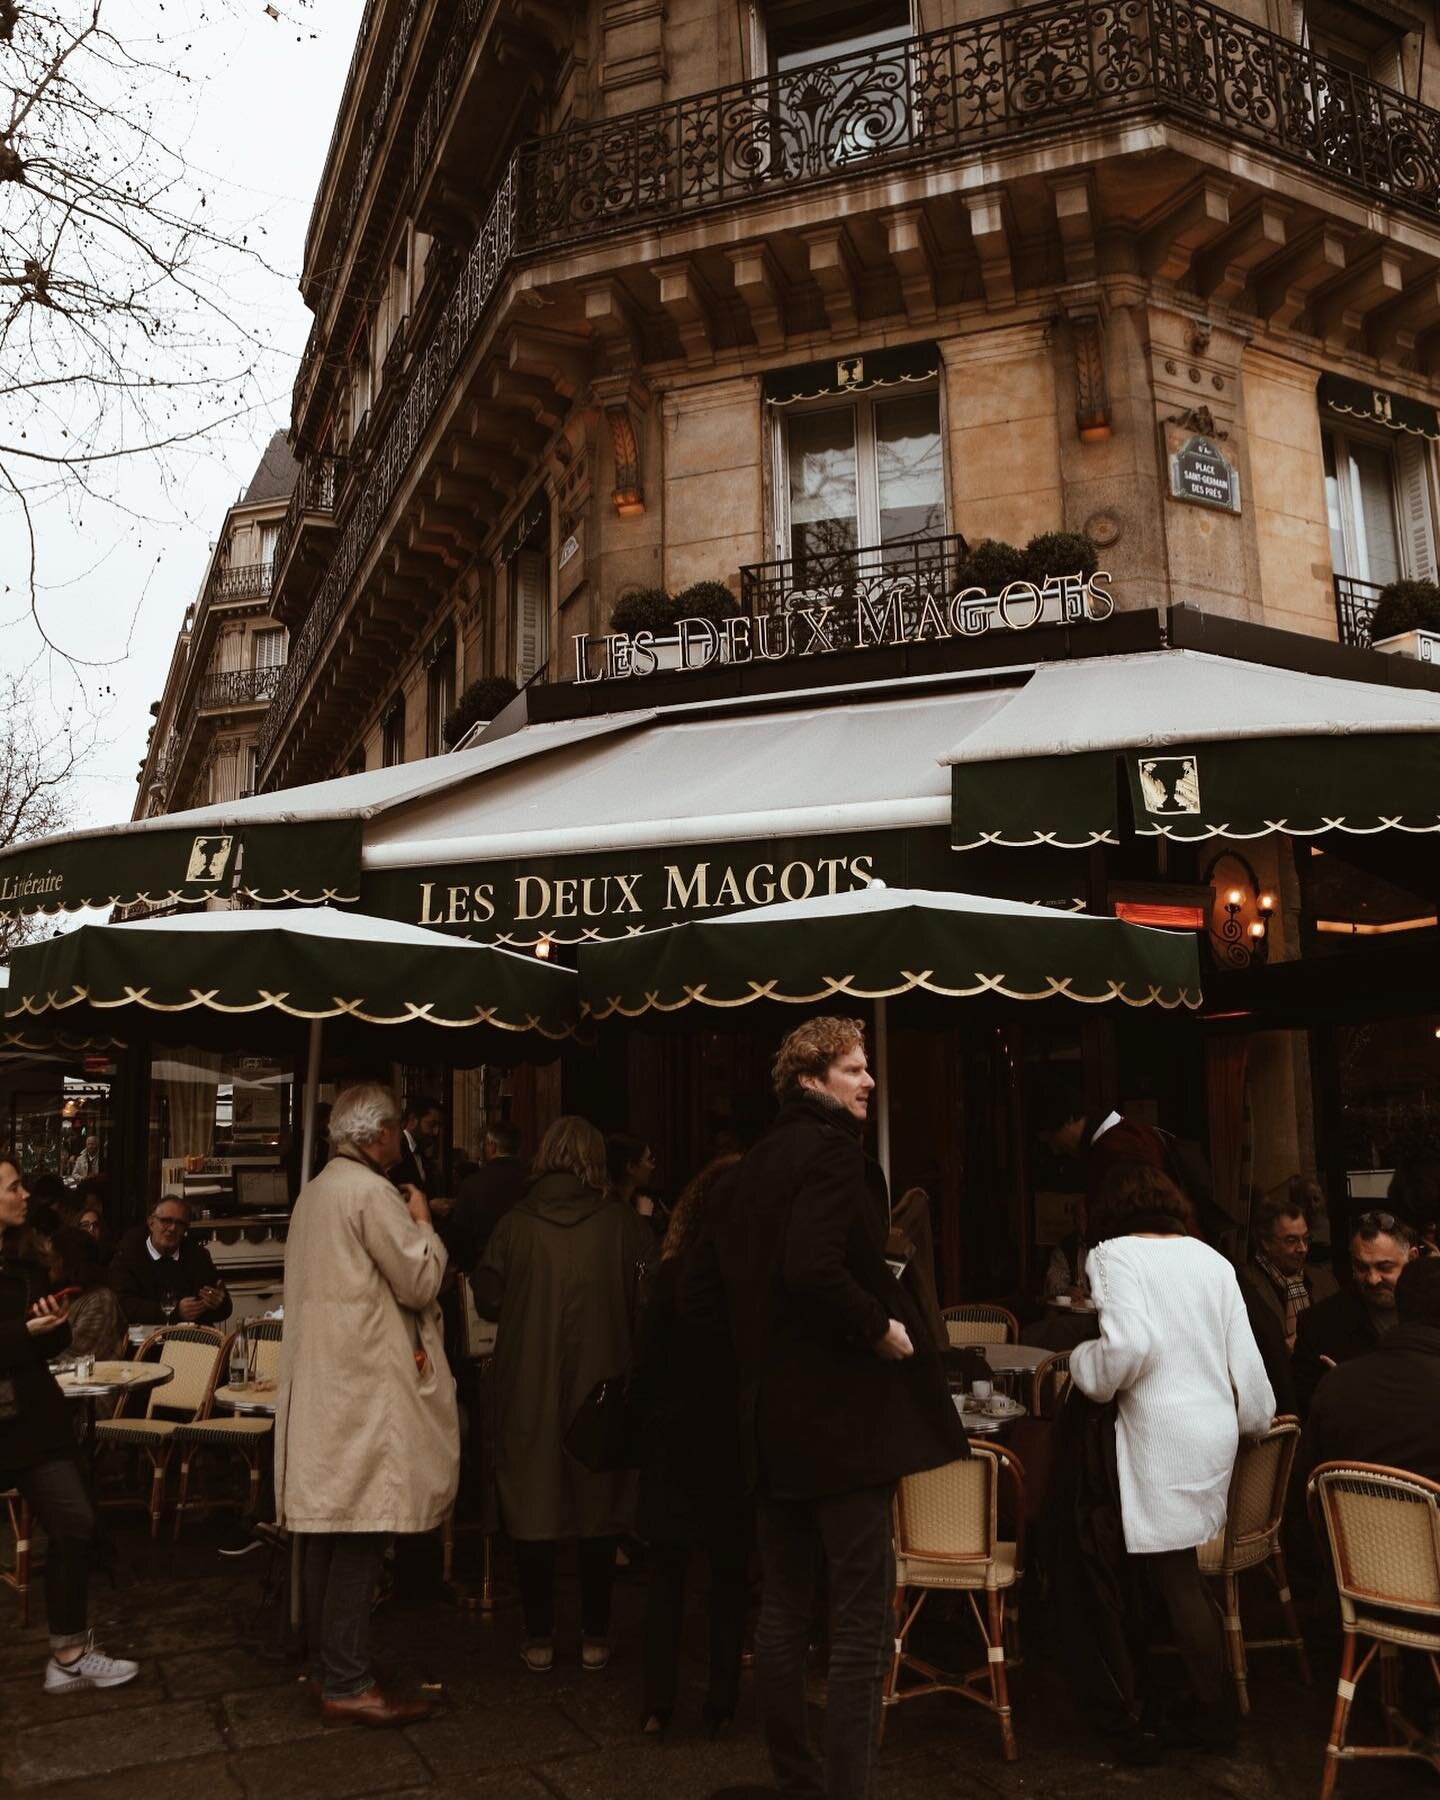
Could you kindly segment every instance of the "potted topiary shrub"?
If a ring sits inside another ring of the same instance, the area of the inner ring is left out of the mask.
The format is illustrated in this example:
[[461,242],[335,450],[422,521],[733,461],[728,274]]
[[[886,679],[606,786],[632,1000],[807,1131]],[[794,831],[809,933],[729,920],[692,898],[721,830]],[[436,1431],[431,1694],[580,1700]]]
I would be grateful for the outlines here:
[[1086,579],[1098,569],[1098,550],[1093,540],[1083,533],[1063,532],[1042,533],[1031,539],[1025,548],[1026,578],[1040,587],[1050,577],[1078,575]]
[[652,634],[651,648],[660,669],[668,670],[680,667],[680,653],[677,610],[674,598],[661,587],[645,587],[632,590],[616,600],[610,616],[610,631],[632,636],[644,631]]
[[642,630],[651,632],[658,637],[673,635],[676,622],[675,602],[665,589],[657,587],[635,588],[624,594],[615,602],[610,615],[610,629],[612,633],[634,635]]
[[1369,624],[1371,646],[1386,653],[1403,655],[1440,665],[1440,584],[1430,580],[1399,580],[1383,586]]
[[506,676],[490,676],[477,679],[465,689],[454,708],[446,715],[442,729],[442,738],[446,749],[454,749],[476,724],[493,719],[515,696],[518,690],[515,683]]
[[1011,582],[1029,579],[1027,556],[1017,548],[1000,540],[986,538],[970,548],[959,569],[958,587],[978,587],[990,596],[999,596]]
[[677,619],[702,618],[713,624],[722,625],[730,618],[738,616],[741,610],[739,600],[725,583],[715,580],[703,580],[694,583],[680,591],[674,598],[674,611]]

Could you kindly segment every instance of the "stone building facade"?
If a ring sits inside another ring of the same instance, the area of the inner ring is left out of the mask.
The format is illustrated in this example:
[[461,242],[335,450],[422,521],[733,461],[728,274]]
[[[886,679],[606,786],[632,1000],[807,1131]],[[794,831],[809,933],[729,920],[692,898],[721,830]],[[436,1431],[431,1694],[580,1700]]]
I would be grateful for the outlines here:
[[276,433],[239,500],[228,509],[195,600],[187,608],[172,655],[162,696],[151,708],[154,720],[140,772],[134,819],[238,800],[258,789],[258,733],[287,666],[288,631],[272,614],[270,599],[276,541],[297,472],[283,433]]
[[[316,320],[295,389],[292,441],[301,466],[276,550],[273,611],[292,633],[291,658],[260,737],[259,782],[271,788],[440,750],[445,712],[476,677],[572,679],[576,636],[603,634],[614,603],[632,589],[719,580],[757,610],[805,579],[805,558],[894,548],[1085,530],[1102,546],[1120,609],[1188,602],[1226,616],[1359,643],[1380,584],[1435,572],[1434,373],[1440,365],[1440,73],[1431,18],[1397,0],[1243,0],[1228,12],[1201,0],[1147,0],[1082,9],[1054,0],[997,13],[944,0],[819,4],[809,0],[602,0],[574,9],[536,0],[373,0],[366,10],[310,229],[302,287]],[[1189,452],[1230,485],[1223,504],[1177,461]]]

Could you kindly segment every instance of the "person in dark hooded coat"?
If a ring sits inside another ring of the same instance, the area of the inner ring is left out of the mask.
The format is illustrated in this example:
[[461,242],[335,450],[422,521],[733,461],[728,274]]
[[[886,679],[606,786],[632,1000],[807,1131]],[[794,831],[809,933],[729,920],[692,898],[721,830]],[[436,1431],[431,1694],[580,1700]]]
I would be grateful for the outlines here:
[[565,1435],[596,1384],[628,1373],[643,1281],[656,1255],[655,1239],[643,1220],[608,1192],[604,1139],[583,1118],[561,1117],[547,1130],[536,1155],[525,1195],[497,1223],[473,1283],[477,1310],[499,1324],[493,1364],[495,1474],[502,1517],[515,1551],[526,1630],[524,1661],[538,1673],[552,1667],[556,1541],[579,1537],[585,1666],[605,1667],[617,1537],[628,1527],[634,1483],[626,1472],[592,1472],[565,1451]]

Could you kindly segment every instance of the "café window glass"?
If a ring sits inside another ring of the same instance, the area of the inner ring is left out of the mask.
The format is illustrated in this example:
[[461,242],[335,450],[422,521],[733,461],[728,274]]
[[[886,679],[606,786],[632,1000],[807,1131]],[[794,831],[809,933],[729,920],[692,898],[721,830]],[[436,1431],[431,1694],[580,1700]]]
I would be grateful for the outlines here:
[[1400,578],[1434,578],[1436,567],[1429,495],[1430,471],[1426,441],[1408,434],[1377,431],[1372,433],[1328,423],[1322,429],[1327,516],[1334,573],[1339,578],[1374,590]]
[[778,555],[796,560],[798,580],[821,579],[827,566],[840,570],[856,561],[853,553],[870,550],[883,567],[887,551],[945,536],[944,469],[938,391],[931,389],[879,389],[838,402],[785,407],[778,435]]

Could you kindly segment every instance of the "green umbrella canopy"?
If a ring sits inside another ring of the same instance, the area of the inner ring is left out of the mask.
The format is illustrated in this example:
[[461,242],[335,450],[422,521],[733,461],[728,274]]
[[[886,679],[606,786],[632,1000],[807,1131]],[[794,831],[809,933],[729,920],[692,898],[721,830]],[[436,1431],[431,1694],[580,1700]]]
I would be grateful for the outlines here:
[[571,1034],[579,1016],[574,973],[521,955],[393,921],[323,907],[203,912],[116,924],[86,925],[53,940],[20,948],[12,955],[3,1015],[13,1031],[18,1021],[44,1016],[63,1023],[70,1008],[103,1010],[118,1026],[118,1009],[139,1008],[155,1014],[275,1012],[306,1020],[351,1019],[378,1025],[480,1026],[557,1038]]
[[786,903],[580,948],[579,969],[584,1001],[595,1018],[673,1011],[692,1003],[730,1008],[761,1000],[805,1004],[835,998],[883,999],[918,990],[956,999],[993,994],[1024,1001],[1063,997],[1082,1002],[1197,1008],[1202,1000],[1195,937],[984,896],[885,887],[877,883],[853,893]]

